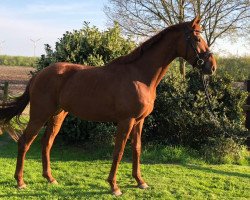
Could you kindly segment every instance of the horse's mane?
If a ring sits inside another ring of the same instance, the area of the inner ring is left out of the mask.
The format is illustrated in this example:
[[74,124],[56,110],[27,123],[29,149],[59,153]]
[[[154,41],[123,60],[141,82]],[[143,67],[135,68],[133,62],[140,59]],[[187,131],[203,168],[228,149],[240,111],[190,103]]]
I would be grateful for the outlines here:
[[176,30],[180,30],[183,26],[184,23],[179,23],[181,24],[173,25],[164,29],[155,35],[144,42],[130,53],[124,56],[119,57],[108,63],[108,65],[115,64],[127,64],[132,62],[139,58],[143,53],[144,52],[149,49],[160,40],[161,40],[166,33],[170,31]]

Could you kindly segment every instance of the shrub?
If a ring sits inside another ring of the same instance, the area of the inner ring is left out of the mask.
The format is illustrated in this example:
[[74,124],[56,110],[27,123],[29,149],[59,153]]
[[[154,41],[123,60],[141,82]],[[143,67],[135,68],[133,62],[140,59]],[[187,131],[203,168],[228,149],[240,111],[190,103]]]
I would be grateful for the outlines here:
[[88,23],[85,22],[83,28],[79,30],[75,30],[71,32],[67,31],[56,43],[55,50],[54,52],[48,43],[45,46],[46,55],[42,55],[38,63],[38,70],[40,70],[55,62],[68,62],[88,65],[97,66],[101,66],[120,56],[127,54],[133,49],[135,48],[135,43],[129,39],[125,39],[121,34],[120,28],[116,25],[112,28],[110,28],[106,31],[101,32],[95,27],[90,27]]
[[91,130],[90,129],[89,136],[89,141],[93,144],[99,145],[100,146],[114,144],[114,137],[116,130],[116,126],[112,123],[97,123],[95,127]]
[[204,144],[200,151],[202,156],[204,157],[207,162],[216,163],[221,163],[240,164],[248,164],[249,153],[247,150],[245,146],[241,145],[235,140],[231,138],[219,137],[215,138],[211,138],[206,144]]
[[240,137],[242,138],[246,137],[247,132],[243,125],[244,117],[242,109],[242,105],[246,97],[246,93],[232,87],[232,83],[233,79],[228,75],[220,76],[219,75],[211,77],[209,91],[211,95],[211,105],[215,116],[213,116],[208,106],[204,92],[201,79],[198,72],[194,70],[187,72],[186,82],[183,80],[177,70],[177,66],[172,66],[173,68],[166,75],[160,84],[157,89],[157,98],[155,102],[155,108],[152,114],[145,122],[144,134],[143,135],[146,141],[154,141],[159,144],[183,145],[198,149],[208,142],[209,138],[215,138],[223,136],[236,138]]
[[112,124],[114,123],[103,123],[87,121],[81,120],[71,115],[69,115],[65,120],[62,127],[60,131],[60,134],[62,138],[66,143],[71,144],[86,142],[87,141],[95,145],[105,145],[107,146],[113,144],[114,140],[114,134],[116,130],[116,127]]

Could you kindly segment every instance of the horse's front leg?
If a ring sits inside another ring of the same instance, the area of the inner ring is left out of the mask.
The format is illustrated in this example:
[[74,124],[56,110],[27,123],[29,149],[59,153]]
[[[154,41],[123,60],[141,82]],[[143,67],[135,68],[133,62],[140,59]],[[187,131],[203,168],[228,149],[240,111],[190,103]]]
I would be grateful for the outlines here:
[[115,144],[113,156],[113,161],[111,169],[109,176],[107,180],[109,183],[111,187],[112,192],[115,196],[119,196],[122,194],[116,182],[116,176],[118,168],[118,166],[122,158],[122,157],[126,143],[134,124],[135,120],[133,119],[128,119],[118,123],[117,130],[117,132]]
[[144,189],[148,188],[148,186],[142,178],[141,176],[140,165],[141,146],[141,137],[142,129],[144,121],[144,119],[142,119],[139,123],[135,125],[133,129],[131,135],[132,133],[132,141],[133,159],[133,166],[132,175],[135,179],[137,182],[139,188]]

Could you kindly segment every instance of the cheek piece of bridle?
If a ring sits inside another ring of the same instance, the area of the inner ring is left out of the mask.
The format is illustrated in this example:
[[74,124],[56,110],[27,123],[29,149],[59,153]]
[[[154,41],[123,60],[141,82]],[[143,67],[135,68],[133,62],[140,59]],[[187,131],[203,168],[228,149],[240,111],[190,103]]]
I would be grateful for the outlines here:
[[209,50],[205,52],[200,52],[200,54],[195,46],[194,41],[191,36],[192,33],[193,35],[193,32],[202,32],[198,30],[191,29],[188,27],[187,26],[184,30],[185,35],[185,39],[187,43],[186,46],[186,50],[185,57],[187,60],[188,56],[188,50],[190,45],[192,49],[195,53],[195,58],[193,59],[194,61],[192,65],[196,67],[200,70],[204,70],[203,69],[205,66],[205,61],[208,61],[209,57],[213,55],[214,54],[210,51]]

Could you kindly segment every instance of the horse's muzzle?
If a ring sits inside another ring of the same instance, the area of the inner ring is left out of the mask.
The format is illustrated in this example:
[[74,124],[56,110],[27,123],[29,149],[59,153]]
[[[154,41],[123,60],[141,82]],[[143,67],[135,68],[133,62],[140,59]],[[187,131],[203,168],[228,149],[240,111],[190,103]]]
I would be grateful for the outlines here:
[[206,65],[203,65],[202,69],[202,73],[205,75],[213,75],[216,69],[214,66],[210,66],[210,64],[208,67],[208,64],[204,64]]

